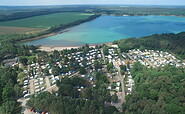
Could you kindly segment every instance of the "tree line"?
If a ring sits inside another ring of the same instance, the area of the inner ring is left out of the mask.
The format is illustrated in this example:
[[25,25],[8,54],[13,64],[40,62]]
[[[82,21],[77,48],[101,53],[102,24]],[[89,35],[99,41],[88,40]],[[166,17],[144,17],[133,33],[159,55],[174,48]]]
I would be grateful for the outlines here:
[[114,5],[116,6],[99,6],[98,8],[98,6],[93,9],[92,8],[92,12],[97,13],[107,14],[109,15],[111,14],[121,16],[126,15],[133,16],[137,16],[154,15],[167,15],[165,16],[169,15],[180,16],[185,16],[184,7],[176,6],[163,7],[159,6],[134,6],[122,7],[118,6]]
[[162,6],[135,6],[121,7],[116,5],[112,6],[97,6],[89,5],[87,6],[77,6],[73,7],[69,6],[44,6],[46,7],[41,6],[37,7],[36,6],[34,7],[28,6],[30,7],[3,7],[2,6],[3,10],[0,9],[1,10],[0,17],[0,22],[13,20],[27,18],[35,16],[37,16],[49,14],[63,12],[83,12],[87,13],[104,14],[108,14],[106,15],[112,14],[121,16],[124,15],[136,16],[151,15],[170,15],[181,16],[185,16],[184,7],[176,6],[160,7]]
[[128,50],[133,49],[141,49],[139,50],[150,49],[157,50],[168,51],[175,54],[180,57],[184,59],[185,57],[185,32],[180,32],[182,33],[175,34],[171,33],[161,34],[160,35],[156,34],[153,35],[140,38],[136,38],[122,39],[123,40],[112,42],[119,45],[121,51],[124,52],[128,52]]
[[79,12],[86,13],[85,9],[88,7],[78,7],[62,6],[64,7],[60,6],[37,6],[39,7],[35,6],[21,7],[16,6],[16,7],[11,6],[9,7],[1,7],[0,10],[1,11],[0,14],[0,22],[9,21],[14,20],[27,18],[31,17],[44,15],[56,13],[69,12]]

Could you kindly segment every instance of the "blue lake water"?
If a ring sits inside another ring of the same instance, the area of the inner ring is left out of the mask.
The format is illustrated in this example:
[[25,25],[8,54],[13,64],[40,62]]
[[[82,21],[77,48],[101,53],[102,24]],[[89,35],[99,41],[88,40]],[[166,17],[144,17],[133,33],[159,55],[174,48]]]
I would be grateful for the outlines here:
[[178,33],[184,31],[185,31],[185,17],[165,16],[156,16],[150,15],[152,16],[102,16],[92,21],[84,23],[74,27],[70,28],[70,31],[66,32],[42,39],[37,40],[28,42],[26,42],[26,44],[33,45],[56,46],[74,46],[88,44],[94,44],[111,42],[116,40],[134,37],[141,38],[139,37],[148,36],[153,34],[170,33]]

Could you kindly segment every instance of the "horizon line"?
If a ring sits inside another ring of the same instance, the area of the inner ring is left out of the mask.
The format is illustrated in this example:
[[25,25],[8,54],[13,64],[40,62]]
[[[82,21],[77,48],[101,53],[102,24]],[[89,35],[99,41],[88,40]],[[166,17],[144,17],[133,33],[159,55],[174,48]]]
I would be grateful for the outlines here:
[[9,7],[18,6],[16,7],[21,6],[19,7],[24,6],[86,6],[84,5],[88,6],[86,5],[90,6],[94,6],[93,5],[99,6],[103,5],[105,6],[108,5],[106,6],[110,5],[108,6],[113,5],[117,5],[115,6],[119,5],[132,6],[185,6],[185,5],[178,4],[176,5],[170,5],[164,4],[160,5],[154,4],[66,4],[56,5],[52,4],[54,5],[50,4],[52,5],[0,5],[0,7],[5,6]]

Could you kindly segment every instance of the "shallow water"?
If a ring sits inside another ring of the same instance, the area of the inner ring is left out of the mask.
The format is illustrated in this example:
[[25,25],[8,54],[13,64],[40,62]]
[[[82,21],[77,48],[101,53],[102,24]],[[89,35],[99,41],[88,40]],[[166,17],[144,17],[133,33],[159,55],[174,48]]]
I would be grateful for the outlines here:
[[156,16],[150,15],[152,16],[102,16],[92,21],[84,23],[80,25],[70,28],[70,31],[60,34],[42,39],[37,40],[28,42],[25,43],[28,44],[34,45],[55,46],[74,46],[86,44],[95,44],[102,43],[111,42],[115,40],[123,39],[133,37],[137,37],[137,38],[154,34],[169,33],[178,33],[184,31],[185,31],[185,17],[164,16]]

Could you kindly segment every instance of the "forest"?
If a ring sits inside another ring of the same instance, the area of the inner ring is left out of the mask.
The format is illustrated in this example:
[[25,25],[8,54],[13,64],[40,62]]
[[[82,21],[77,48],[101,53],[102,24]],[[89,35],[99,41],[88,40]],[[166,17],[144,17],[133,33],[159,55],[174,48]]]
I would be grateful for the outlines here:
[[18,83],[17,82],[17,72],[18,74],[17,70],[19,69],[15,68],[15,69],[10,68],[6,67],[8,68],[0,68],[0,114],[16,114],[20,113],[21,109],[21,105],[17,101],[18,98],[21,97],[21,89]]
[[131,71],[131,75],[132,73],[135,83],[134,90],[133,90],[131,95],[126,96],[126,102],[123,106],[123,110],[127,113],[135,113],[152,114],[150,113],[157,114],[183,114],[185,111],[184,105],[185,99],[185,69],[181,68],[176,68],[173,66],[167,66],[163,69],[159,68],[154,69],[152,68],[148,68],[139,64],[140,63],[135,63],[132,70]]
[[124,52],[128,52],[128,50],[133,49],[141,49],[139,50],[150,49],[157,50],[168,51],[168,52],[176,54],[176,56],[177,56],[182,59],[185,59],[185,32],[181,32],[181,33],[176,34],[170,33],[164,34],[158,35],[160,34],[155,34],[153,35],[140,38],[136,38],[122,39],[123,40],[112,42],[119,45],[121,51]]
[[96,7],[96,10],[91,10],[94,12],[106,14],[110,14],[122,16],[123,15],[135,16],[152,15],[168,15],[179,16],[183,16],[185,15],[184,8],[185,7],[179,6],[147,6],[149,5],[145,6],[143,5],[137,6],[121,5],[117,6],[102,6]]

